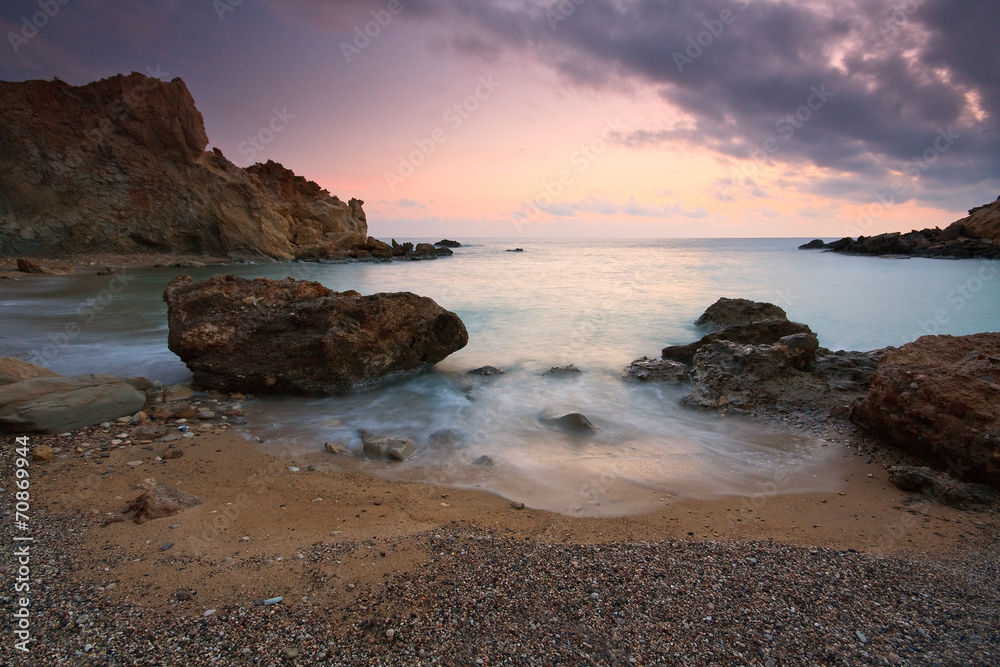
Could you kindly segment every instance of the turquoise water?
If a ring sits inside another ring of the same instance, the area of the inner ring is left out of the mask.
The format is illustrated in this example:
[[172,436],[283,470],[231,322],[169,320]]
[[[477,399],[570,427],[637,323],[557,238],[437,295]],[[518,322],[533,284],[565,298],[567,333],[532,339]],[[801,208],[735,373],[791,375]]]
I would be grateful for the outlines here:
[[[259,399],[247,404],[250,430],[290,454],[321,449],[323,441],[354,437],[358,428],[409,436],[419,444],[419,453],[404,465],[362,464],[374,473],[489,489],[530,504],[569,513],[608,514],[636,511],[669,497],[754,492],[783,471],[781,492],[830,489],[829,446],[774,433],[745,421],[681,409],[677,388],[626,385],[618,379],[622,368],[639,355],[657,356],[663,345],[690,342],[700,335],[691,322],[720,295],[776,302],[794,320],[807,323],[830,349],[868,349],[905,343],[925,333],[963,334],[1000,330],[1000,261],[866,258],[797,250],[799,239],[668,240],[470,240],[452,257],[431,261],[390,263],[245,265],[220,269],[237,275],[316,280],[335,290],[410,291],[427,296],[463,317],[471,343],[426,374],[389,387],[344,398]],[[118,279],[95,276],[56,276],[0,282],[0,354],[30,359],[64,374],[91,372],[145,376],[171,383],[190,378],[185,366],[168,350],[163,285],[182,272],[202,279],[219,268],[135,270]],[[550,431],[538,418],[573,410],[584,412],[600,429],[595,437],[581,441]],[[570,363],[585,370],[578,378],[541,378],[544,369]],[[508,372],[489,381],[468,378],[463,372],[488,363]],[[435,448],[427,437],[444,428],[458,433],[461,442]],[[489,454],[497,464],[490,469],[468,465],[479,454]]]

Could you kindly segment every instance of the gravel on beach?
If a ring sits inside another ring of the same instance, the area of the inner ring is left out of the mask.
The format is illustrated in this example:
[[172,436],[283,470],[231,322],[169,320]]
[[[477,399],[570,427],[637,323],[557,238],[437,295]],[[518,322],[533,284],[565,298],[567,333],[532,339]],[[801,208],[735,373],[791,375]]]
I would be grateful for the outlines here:
[[[987,665],[1000,663],[1000,571],[995,552],[982,541],[959,555],[886,556],[764,542],[663,541],[591,544],[545,543],[459,527],[434,530],[415,536],[421,555],[412,570],[387,577],[381,584],[357,585],[321,573],[351,551],[378,557],[369,543],[316,544],[304,554],[311,577],[309,599],[264,605],[249,599],[242,605],[206,610],[179,603],[159,609],[114,602],[96,584],[104,567],[114,568],[116,555],[83,552],[80,538],[67,531],[74,519],[51,517],[46,529],[61,534],[34,568],[33,635],[38,639],[27,656],[12,650],[11,616],[4,613],[0,663],[7,665],[573,665]],[[12,590],[5,586],[0,605],[11,608]],[[391,550],[394,540],[385,540],[377,548]]]

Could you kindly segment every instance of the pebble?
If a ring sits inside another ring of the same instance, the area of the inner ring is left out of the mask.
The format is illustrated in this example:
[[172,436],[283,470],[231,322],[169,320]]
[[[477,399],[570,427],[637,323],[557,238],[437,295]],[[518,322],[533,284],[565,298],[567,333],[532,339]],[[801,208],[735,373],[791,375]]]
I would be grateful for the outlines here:
[[161,545],[159,549],[162,552],[168,551],[170,549],[175,545],[173,543],[168,541]]
[[263,606],[269,606],[274,605],[279,603],[284,599],[281,595],[276,597],[268,598],[263,601]]
[[141,460],[134,460],[136,461],[131,461],[125,464],[128,466],[136,467],[139,466],[144,465],[145,462]]
[[202,616],[204,617],[208,617],[216,613],[217,609],[210,609],[203,612]]

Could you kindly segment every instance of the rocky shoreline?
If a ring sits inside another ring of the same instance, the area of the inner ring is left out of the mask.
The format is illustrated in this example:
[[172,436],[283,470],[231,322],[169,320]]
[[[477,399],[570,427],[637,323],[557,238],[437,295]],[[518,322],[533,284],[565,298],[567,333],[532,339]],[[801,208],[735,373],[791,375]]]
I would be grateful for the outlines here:
[[846,237],[830,242],[816,239],[798,247],[803,250],[820,250],[852,255],[873,256],[941,258],[958,259],[1000,259],[1000,197],[992,203],[970,209],[967,217],[954,222],[944,229],[939,228],[916,230],[907,233],[893,232],[872,236]]
[[[850,352],[824,350],[806,325],[791,322],[777,305],[722,298],[698,320],[707,332],[698,345],[667,346],[659,359],[642,358],[625,370],[623,381],[689,383],[691,408],[746,414],[822,442],[844,456],[844,482],[836,492],[783,496],[779,481],[751,497],[674,500],[644,515],[607,519],[574,518],[537,510],[482,492],[383,480],[364,473],[360,462],[402,458],[414,444],[394,435],[361,433],[362,447],[333,445],[305,456],[260,452],[242,435],[246,394],[121,381],[145,395],[141,411],[60,433],[29,435],[35,458],[31,465],[38,582],[33,586],[36,642],[28,664],[379,664],[637,664],[731,662],[742,664],[990,664],[1000,640],[996,502],[953,493],[960,483],[936,473],[914,478],[926,451],[893,447],[855,408],[873,395],[898,398],[903,391],[884,391],[908,362],[927,366],[920,341],[894,351]],[[915,398],[903,403],[925,414],[953,374],[981,406],[994,406],[992,385],[971,385],[994,360],[993,337],[970,341],[983,355],[956,352],[970,337],[935,337],[933,381],[913,378]],[[313,295],[305,281],[267,281],[232,291],[238,301],[280,302],[297,313]],[[13,362],[0,375],[8,388],[24,382],[61,380]],[[12,444],[0,456],[5,479],[15,467]],[[570,364],[546,372],[557,379],[582,372]],[[12,664],[21,657],[3,643],[0,658]],[[187,316],[181,333],[206,325]],[[983,444],[974,438],[954,440],[965,449]],[[484,366],[472,374],[497,375],[503,370]]]

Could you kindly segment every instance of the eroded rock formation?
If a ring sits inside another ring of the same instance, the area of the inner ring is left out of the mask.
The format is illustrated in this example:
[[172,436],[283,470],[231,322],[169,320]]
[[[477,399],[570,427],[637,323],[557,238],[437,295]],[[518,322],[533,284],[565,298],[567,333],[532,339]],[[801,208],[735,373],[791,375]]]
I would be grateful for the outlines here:
[[206,153],[208,141],[202,117],[182,79],[165,82],[138,73],[115,76],[76,88],[60,81],[0,82],[0,255],[49,255],[92,251],[134,253],[146,252],[259,256],[281,259],[346,251],[368,242],[366,219],[359,200],[344,202],[313,183],[272,162],[243,169],[230,162],[218,149]]
[[344,393],[372,386],[435,364],[468,343],[468,334],[460,318],[429,299],[408,292],[361,295],[354,291],[336,293],[315,282],[294,280],[244,279],[228,275],[217,275],[197,283],[189,276],[181,276],[168,283],[163,297],[168,304],[169,346],[192,370],[196,384],[213,389],[259,393]]

